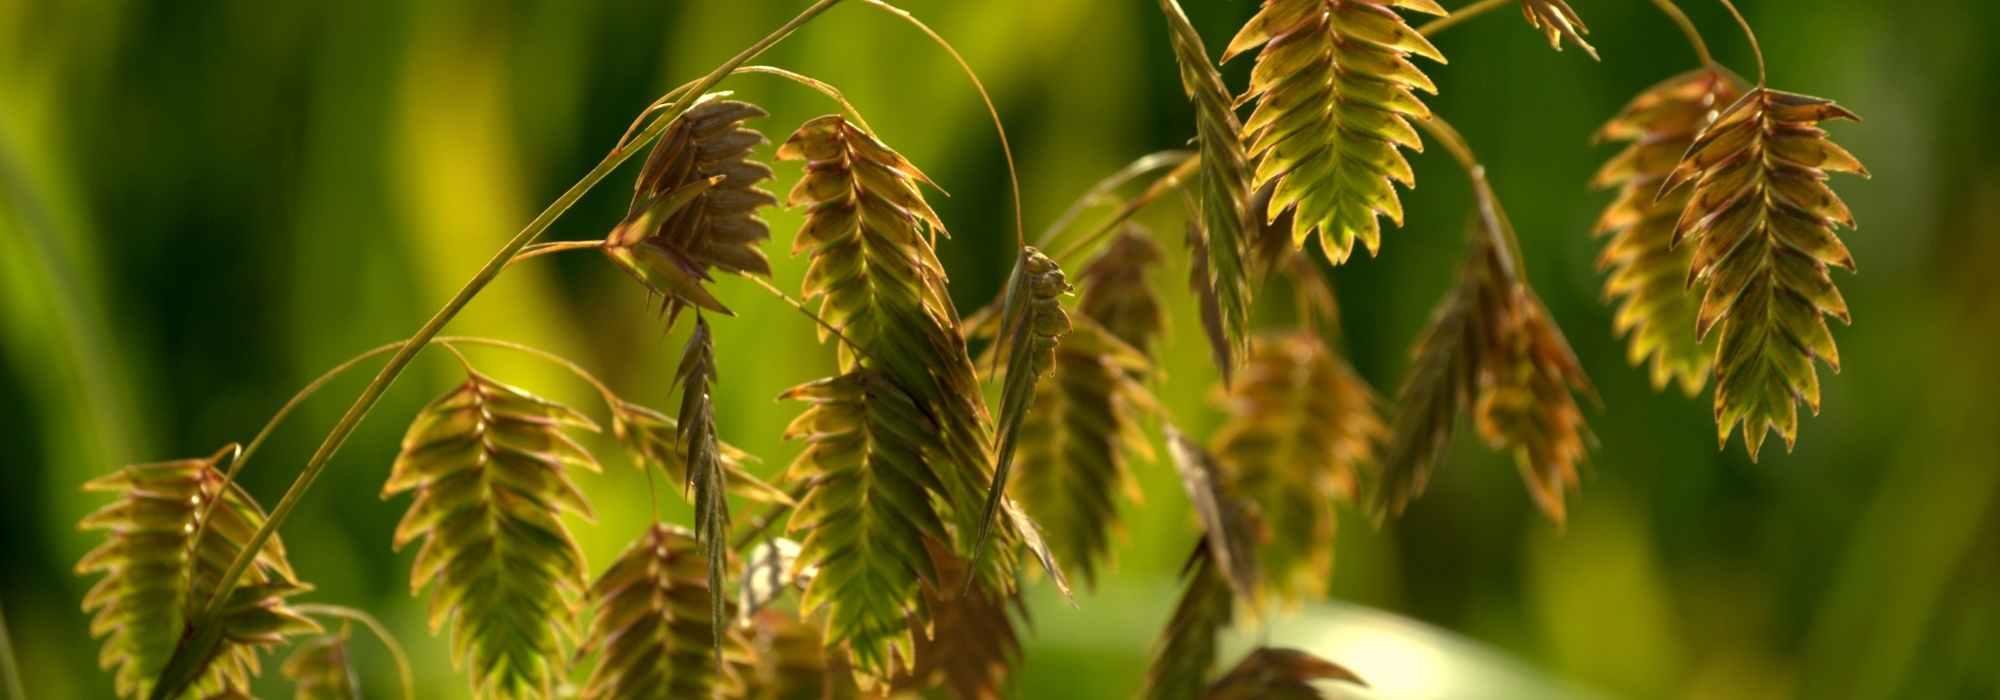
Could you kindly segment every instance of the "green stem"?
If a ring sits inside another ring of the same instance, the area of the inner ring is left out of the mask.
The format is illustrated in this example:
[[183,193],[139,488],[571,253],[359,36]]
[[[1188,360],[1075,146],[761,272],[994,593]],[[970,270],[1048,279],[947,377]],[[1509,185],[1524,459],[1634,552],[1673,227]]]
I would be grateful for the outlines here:
[[1516,0],[1483,0],[1451,12],[1446,16],[1427,23],[1418,28],[1418,32],[1425,37],[1431,37],[1445,30],[1504,5],[1516,2]]
[[1434,115],[1427,119],[1417,120],[1418,124],[1444,145],[1471,179],[1481,219],[1496,247],[1505,273],[1517,283],[1526,284],[1525,273],[1520,266],[1521,248],[1515,233],[1498,203],[1497,194],[1492,190],[1484,169],[1461,134],[1441,117]]
[[1758,68],[1758,86],[1762,87],[1766,85],[1767,76],[1765,58],[1758,40],[1751,26],[1745,17],[1731,0],[1719,0],[1727,8],[1744,33],[1753,51]]
[[948,41],[926,24],[907,11],[879,0],[861,0],[866,4],[901,18],[923,32],[955,60],[980,96],[997,131],[1008,171],[1012,195],[1017,242],[1017,249],[1026,245],[1022,213],[1021,192],[1011,147],[996,107],[982,83],[967,61]]
[[[503,270],[515,255],[537,238],[585,194],[631,156],[660,135],[692,102],[691,95],[701,95],[735,70],[842,0],[817,0],[798,15],[721,65],[686,91],[638,136],[616,149],[505,244],[466,285],[401,346],[332,429],[263,524],[245,544],[222,577],[212,596],[190,620],[194,628],[212,628],[211,619],[265,544],[288,517],[332,457],[416,355],[426,345]],[[211,646],[221,641],[212,631],[190,629],[174,656],[190,655],[194,659],[208,658]],[[151,696],[164,700],[183,690],[194,678],[172,678],[163,673]],[[179,665],[169,662],[167,669],[184,668],[189,672],[198,671],[192,664]]]
[[1087,250],[1160,197],[1174,190],[1189,177],[1197,172],[1201,160],[1197,157],[1189,157],[1165,174],[1153,181],[1141,194],[1125,203],[1111,218],[1094,229],[1049,255],[1059,263]]
[[407,700],[416,699],[412,669],[407,655],[399,643],[382,623],[364,611],[343,606],[323,604],[302,604],[293,607],[300,613],[351,620],[365,626],[387,649],[397,670],[403,697]]
[[1198,156],[1190,151],[1169,150],[1152,153],[1135,160],[1111,175],[1096,183],[1066,209],[1038,236],[1035,245],[1046,250],[1063,230],[1087,209],[1106,200],[1111,193],[1142,176],[1153,171],[1181,165]]
[[1712,68],[1717,65],[1704,39],[1692,21],[1673,0],[1652,0],[1655,5],[1675,23],[1686,37],[1703,66]]
[[6,623],[4,611],[0,611],[0,680],[4,680],[7,697],[13,700],[26,700],[27,697],[14,653],[10,635]]

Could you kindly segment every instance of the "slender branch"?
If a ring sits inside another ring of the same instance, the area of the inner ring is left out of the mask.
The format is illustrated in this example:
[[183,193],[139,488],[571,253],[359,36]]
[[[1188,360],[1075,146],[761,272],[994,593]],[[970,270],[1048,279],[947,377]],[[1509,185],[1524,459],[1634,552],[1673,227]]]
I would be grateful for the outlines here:
[[845,96],[839,89],[830,84],[808,76],[778,67],[759,65],[739,67],[733,74],[761,74],[779,77],[820,92],[841,106],[849,120],[861,127],[864,131],[873,132],[861,113]]
[[1675,23],[1686,37],[1703,66],[1712,68],[1717,65],[1704,39],[1692,21],[1673,0],[1652,0],[1653,4],[1657,7]]
[[[297,407],[331,381],[362,363],[403,347],[405,341],[395,341],[374,348],[348,359],[328,370],[304,386],[279,408],[245,447],[233,457],[224,474],[220,491],[225,491],[233,484],[251,456],[265,443],[275,430]],[[199,519],[196,533],[190,541],[197,542],[202,540],[214,510],[224,499],[210,499]]]
[[1083,211],[1108,199],[1111,193],[1141,176],[1156,170],[1180,165],[1197,156],[1191,151],[1172,150],[1152,153],[1131,162],[1118,171],[1096,183],[1073,203],[1037,237],[1035,246],[1045,248]]
[[1451,12],[1447,16],[1433,20],[1418,28],[1418,32],[1425,37],[1431,37],[1445,30],[1517,0],[1482,0]]
[[1483,167],[1461,134],[1441,117],[1434,115],[1429,118],[1415,121],[1448,149],[1472,181],[1475,197],[1482,220],[1500,255],[1503,271],[1519,283],[1525,283],[1525,274],[1519,264],[1521,248],[1515,233],[1498,204],[1497,194],[1492,190]]
[[0,681],[4,681],[4,687],[10,700],[27,700],[28,696],[25,691],[5,618],[4,611],[0,611]]
[[1170,171],[1154,181],[1138,196],[1130,200],[1109,219],[1082,237],[1066,245],[1050,256],[1060,262],[1087,250],[1160,197],[1178,188],[1186,179],[1197,171],[1200,161],[1198,157],[1190,157]]
[[514,341],[476,336],[439,336],[432,341],[451,349],[457,345],[476,345],[507,349],[535,356],[562,367],[590,385],[597,390],[611,411],[616,412],[621,399],[606,383],[575,362],[553,352]]
[[512,265],[535,257],[574,250],[591,250],[603,248],[608,244],[603,240],[583,240],[581,241],[562,241],[538,243],[527,247],[510,259],[507,264]]
[[766,280],[753,275],[742,275],[812,320],[819,326],[832,334],[841,342],[863,357],[878,364],[882,364],[881,360],[869,354],[867,349],[846,336],[842,329],[833,325],[807,307],[805,303],[790,296]]
[[366,627],[387,649],[397,670],[403,697],[407,700],[416,699],[412,669],[406,652],[385,626],[371,615],[361,610],[343,606],[324,604],[301,604],[293,607],[299,612],[354,621]]
[[1017,171],[1009,142],[998,112],[989,94],[976,74],[960,53],[946,40],[929,26],[907,11],[879,0],[861,0],[866,4],[902,18],[927,35],[956,61],[984,102],[998,134],[1007,166],[1012,195],[1017,242],[1017,248],[1024,247],[1026,243],[1022,213],[1022,200]]
[[1762,87],[1766,85],[1767,76],[1765,58],[1758,40],[1752,28],[1746,18],[1731,0],[1719,0],[1728,9],[1744,33],[1753,51],[1758,67],[1758,86]]
[[[728,60],[691,87],[638,136],[621,145],[513,237],[472,278],[397,351],[336,424],[260,528],[248,540],[224,574],[211,597],[190,620],[190,629],[176,649],[175,656],[190,654],[202,659],[220,640],[220,631],[212,622],[215,613],[232,592],[258,552],[283,523],[335,453],[420,350],[506,267],[513,257],[542,234],[582,196],[653,139],[657,138],[691,101],[688,96],[702,93],[810,20],[838,4],[842,0],[818,0],[789,21]],[[151,695],[162,700],[179,692],[193,679],[167,677],[173,671],[190,672],[198,670],[190,663],[179,669],[170,659]]]

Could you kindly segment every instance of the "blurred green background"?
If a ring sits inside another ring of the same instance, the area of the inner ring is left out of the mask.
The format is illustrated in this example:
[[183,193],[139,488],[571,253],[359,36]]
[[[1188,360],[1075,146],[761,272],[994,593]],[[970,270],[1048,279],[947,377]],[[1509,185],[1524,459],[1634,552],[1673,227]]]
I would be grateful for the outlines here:
[[[1749,463],[1738,440],[1718,453],[1707,398],[1653,392],[1611,335],[1588,227],[1610,197],[1583,184],[1614,148],[1590,146],[1586,136],[1642,88],[1694,65],[1682,36],[1643,0],[1574,0],[1605,60],[1550,51],[1510,7],[1443,35],[1434,109],[1457,124],[1486,162],[1525,244],[1529,272],[1604,395],[1590,423],[1601,440],[1564,533],[1535,514],[1508,461],[1465,435],[1409,515],[1380,529],[1344,513],[1335,599],[1242,638],[1316,642],[1395,697],[1537,696],[1558,691],[1642,698],[2000,697],[2000,412],[1992,405],[2000,311],[1992,269],[2000,257],[2000,146],[1989,136],[2000,89],[1995,6],[1977,1],[1743,0],[1768,52],[1772,86],[1834,98],[1869,120],[1831,129],[1875,174],[1834,183],[1862,222],[1847,238],[1861,273],[1835,273],[1857,320],[1837,332],[1846,371],[1825,377],[1824,414],[1804,421],[1799,447]],[[666,87],[694,78],[803,7],[803,0],[260,3],[0,0],[0,413],[7,467],[0,517],[0,598],[32,698],[108,697],[71,566],[94,541],[74,524],[102,501],[78,484],[125,463],[198,455],[249,437],[296,387],[352,353],[412,333],[502,242],[607,152],[633,115]],[[1028,230],[1040,229],[1089,184],[1141,153],[1178,146],[1193,132],[1157,7],[1151,0],[1008,2],[904,1],[958,45],[993,90],[1019,156]],[[933,200],[956,237],[940,246],[961,310],[991,299],[1011,259],[1004,164],[983,109],[949,60],[907,27],[857,5],[837,8],[763,59],[840,85],[882,134],[952,193]],[[408,554],[390,555],[390,531],[407,503],[376,497],[408,416],[457,379],[451,362],[421,357],[335,460],[283,533],[314,599],[372,609],[392,625],[417,659],[423,697],[460,697],[465,690],[407,588]],[[1169,466],[1138,463],[1146,502],[1130,506],[1114,575],[1070,610],[1039,589],[1019,697],[1127,697],[1137,687],[1195,529]],[[544,259],[509,272],[461,316],[450,332],[504,337],[566,353],[638,401],[663,405],[680,334],[664,335],[635,285],[591,254]],[[1337,272],[1351,358],[1380,391],[1391,394],[1428,310],[1452,282],[1469,202],[1464,176],[1439,149],[1414,160],[1421,187],[1406,194],[1407,226]],[[777,436],[797,408],[771,401],[781,388],[827,373],[831,354],[803,318],[737,279],[720,289],[740,316],[714,323],[722,358],[718,417],[724,436],[779,469],[798,449]],[[1159,280],[1174,318],[1161,397],[1192,434],[1206,435],[1218,418],[1206,398],[1214,377],[1181,283],[1179,252]],[[607,562],[646,522],[643,480],[605,440],[606,473],[582,480],[600,518],[576,528],[593,562]],[[363,371],[336,384],[283,428],[243,479],[271,504],[365,380]],[[758,125],[775,139],[831,106],[821,96],[754,75],[725,85],[772,112]],[[589,390],[551,366],[510,354],[473,350],[489,373],[594,411]],[[550,239],[600,237],[625,211],[628,167],[555,225]],[[1183,0],[1215,54],[1253,9],[1250,0]],[[1753,74],[1747,47],[1717,4],[1685,3],[1725,63]],[[797,213],[772,211],[777,282],[795,289],[803,266],[786,256]],[[387,697],[394,682],[381,652],[365,642],[357,652],[370,688]],[[1177,235],[1178,206],[1162,206],[1147,220]],[[1248,59],[1224,71],[1240,90]],[[797,166],[776,165],[785,188]]]

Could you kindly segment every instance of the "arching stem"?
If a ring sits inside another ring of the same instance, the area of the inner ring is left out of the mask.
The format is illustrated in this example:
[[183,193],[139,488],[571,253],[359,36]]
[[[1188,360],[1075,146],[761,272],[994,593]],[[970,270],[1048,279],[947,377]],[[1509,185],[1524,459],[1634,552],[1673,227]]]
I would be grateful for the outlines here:
[[1516,282],[1526,284],[1525,272],[1520,265],[1521,247],[1511,225],[1498,203],[1497,195],[1492,189],[1483,167],[1461,134],[1441,117],[1434,115],[1427,119],[1416,120],[1419,125],[1445,146],[1466,173],[1472,182],[1480,216],[1500,256],[1503,271]]
[[236,588],[238,581],[273,534],[282,525],[332,457],[416,355],[428,343],[507,266],[508,261],[547,230],[565,212],[621,164],[661,134],[692,101],[690,95],[701,94],[812,19],[838,4],[842,0],[817,0],[798,15],[722,64],[689,88],[636,137],[618,147],[497,251],[473,278],[400,347],[332,429],[257,532],[253,534],[224,573],[209,600],[198,608],[174,653],[150,694],[157,700],[174,697],[195,680],[199,664],[221,641],[221,631],[214,621],[215,612]]
[[907,11],[879,0],[862,0],[865,4],[885,11],[906,21],[928,36],[955,60],[980,96],[997,131],[1008,171],[1012,195],[1017,243],[1017,248],[1024,247],[1026,243],[1022,213],[1021,193],[1017,171],[1009,142],[997,109],[983,84],[965,59],[948,41],[926,24]]
[[1692,21],[1673,0],[1652,0],[1654,4],[1676,24],[1687,39],[1703,66],[1712,68],[1717,65],[1704,39]]
[[1117,229],[1119,225],[1130,219],[1159,198],[1175,190],[1198,170],[1200,159],[1196,157],[1189,157],[1171,170],[1152,182],[1141,194],[1126,202],[1111,218],[1083,236],[1069,243],[1049,256],[1060,263],[1087,250]]
[[1516,2],[1519,0],[1482,0],[1451,12],[1447,16],[1430,21],[1418,28],[1418,32],[1425,37],[1430,37],[1452,27],[1507,4]]
[[1731,0],[1719,0],[1730,12],[1744,33],[1752,49],[1758,68],[1758,86],[1762,87],[1766,85],[1767,76],[1765,58],[1758,40],[1751,26],[1745,17]]
[[303,604],[293,607],[300,613],[343,619],[356,622],[367,628],[386,648],[397,670],[403,697],[407,700],[415,700],[413,673],[407,654],[399,643],[382,623],[364,611],[343,606],[323,604]]
[[1039,235],[1035,243],[1036,247],[1047,248],[1062,231],[1087,209],[1110,199],[1111,193],[1142,176],[1157,170],[1179,166],[1198,156],[1193,151],[1172,150],[1152,153],[1136,159],[1111,175],[1097,182],[1076,200]]

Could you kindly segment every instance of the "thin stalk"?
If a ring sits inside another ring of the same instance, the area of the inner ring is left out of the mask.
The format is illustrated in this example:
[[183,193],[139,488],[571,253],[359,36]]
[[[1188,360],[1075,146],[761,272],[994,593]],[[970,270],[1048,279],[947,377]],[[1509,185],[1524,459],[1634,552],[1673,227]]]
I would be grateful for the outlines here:
[[11,637],[7,628],[4,611],[0,611],[0,680],[4,680],[7,697],[13,700],[28,700],[26,694],[11,641]]
[[535,257],[574,250],[585,250],[600,249],[606,246],[607,242],[603,240],[586,240],[582,241],[559,241],[538,243],[528,246],[507,261],[507,265],[512,265]]
[[1704,39],[1692,21],[1673,0],[1652,0],[1653,4],[1672,20],[1686,37],[1703,66],[1712,68],[1717,65]]
[[1172,191],[1198,170],[1200,159],[1196,157],[1190,157],[1170,171],[1149,184],[1148,188],[1138,196],[1130,200],[1108,220],[1082,237],[1066,245],[1050,256],[1059,262],[1087,250],[1136,214],[1165,194]]
[[407,700],[416,699],[412,669],[407,655],[399,643],[382,623],[364,611],[343,606],[323,604],[302,604],[293,607],[299,612],[310,615],[317,615],[354,621],[364,626],[384,645],[392,659],[397,671],[403,697]]
[[1142,176],[1153,171],[1180,165],[1197,155],[1190,151],[1171,150],[1152,153],[1135,160],[1111,175],[1096,183],[1073,203],[1037,237],[1035,246],[1046,247],[1078,216],[1087,209],[1104,201],[1111,193]]
[[1011,147],[996,107],[982,83],[967,61],[948,41],[926,24],[907,11],[879,0],[861,0],[865,4],[882,10],[903,19],[927,35],[956,61],[980,96],[998,133],[1009,175],[1012,197],[1018,248],[1025,247],[1026,243],[1022,213],[1021,192]]
[[603,381],[575,362],[553,352],[509,340],[472,336],[439,336],[432,341],[448,348],[458,345],[477,345],[511,350],[538,357],[564,368],[597,390],[610,410],[615,413],[621,400],[616,393]]
[[194,622],[176,647],[175,657],[187,657],[178,665],[170,659],[151,695],[157,700],[165,700],[184,689],[199,669],[194,667],[220,642],[220,630],[208,623],[267,541],[283,523],[335,453],[420,350],[506,267],[513,257],[542,234],[581,197],[664,130],[688,106],[690,94],[700,94],[810,20],[838,4],[842,0],[817,0],[800,14],[725,62],[699,81],[638,136],[611,153],[510,240],[462,288],[395,353],[329,433],[258,531],[248,540],[221,579],[210,599],[190,619]]
[[1511,225],[1498,205],[1497,195],[1492,189],[1481,164],[1461,134],[1441,117],[1434,115],[1427,119],[1417,120],[1418,124],[1444,145],[1472,181],[1480,215],[1501,256],[1502,268],[1516,282],[1525,284],[1525,274],[1518,262],[1521,256],[1521,247]]
[[733,74],[759,74],[780,77],[821,93],[840,105],[848,118],[865,131],[873,133],[873,129],[868,124],[861,114],[839,89],[830,84],[808,76],[778,67],[761,65],[742,66],[735,70]]
[[1719,0],[1730,12],[1744,33],[1753,51],[1758,67],[1758,86],[1762,87],[1766,85],[1767,76],[1765,58],[1758,40],[1751,26],[1745,17],[1731,0]]
[[[250,457],[265,443],[279,425],[301,404],[331,381],[364,362],[399,349],[405,345],[404,341],[395,341],[371,349],[348,359],[328,370],[301,388],[274,413],[249,443],[232,458],[224,474],[220,492],[224,492],[233,484]],[[201,542],[214,510],[224,499],[215,498],[206,505],[200,518],[192,542]]]
[[881,360],[869,354],[866,349],[845,335],[842,329],[833,325],[807,307],[804,302],[791,297],[766,280],[753,275],[743,275],[749,280],[795,309],[832,334],[841,342],[863,357],[877,364],[882,364]]
[[1425,37],[1430,37],[1452,27],[1517,0],[1483,0],[1450,12],[1447,16],[1433,20],[1418,28],[1418,32]]

